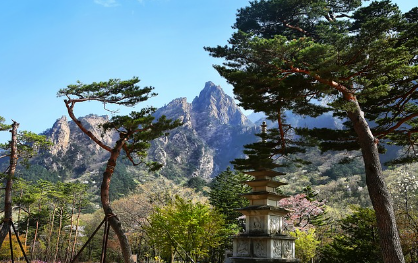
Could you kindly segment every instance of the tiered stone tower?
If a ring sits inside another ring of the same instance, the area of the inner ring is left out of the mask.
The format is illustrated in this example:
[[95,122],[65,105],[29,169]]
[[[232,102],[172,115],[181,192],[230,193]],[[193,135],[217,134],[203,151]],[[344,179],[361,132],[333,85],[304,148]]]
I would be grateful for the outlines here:
[[233,241],[233,255],[232,259],[234,263],[261,262],[299,262],[295,257],[295,238],[286,235],[284,229],[283,218],[289,211],[285,209],[278,207],[278,200],[288,197],[275,193],[274,189],[285,184],[277,181],[272,180],[274,177],[283,174],[272,170],[245,172],[255,177],[254,180],[243,182],[253,188],[252,192],[243,195],[250,201],[250,206],[238,210],[246,216],[246,225],[245,232],[235,237]]

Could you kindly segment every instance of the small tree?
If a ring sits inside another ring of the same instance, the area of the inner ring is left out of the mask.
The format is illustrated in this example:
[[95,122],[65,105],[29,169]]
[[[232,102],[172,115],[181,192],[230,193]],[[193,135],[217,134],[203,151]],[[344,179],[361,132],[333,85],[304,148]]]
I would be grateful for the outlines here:
[[288,209],[291,211],[287,216],[286,220],[289,226],[290,230],[294,231],[294,227],[300,230],[307,230],[313,227],[319,217],[325,213],[324,208],[325,203],[322,201],[310,200],[306,198],[306,194],[299,194],[280,200],[280,206]]
[[200,203],[193,203],[178,197],[174,201],[163,207],[156,207],[154,213],[152,213],[149,219],[150,224],[146,231],[151,240],[152,244],[159,248],[164,259],[170,262],[174,262],[175,256],[180,257],[186,262],[210,262],[208,257],[210,250],[219,246],[228,235],[233,234],[231,230],[227,228],[223,216],[206,204]]
[[4,175],[6,179],[4,209],[4,215],[3,224],[0,233],[0,247],[8,233],[12,223],[12,191],[13,181],[18,163],[19,160],[22,160],[24,164],[28,165],[28,160],[40,150],[48,148],[51,144],[46,138],[45,136],[35,134],[35,133],[24,131],[18,132],[19,123],[15,121],[10,125],[4,124],[4,118],[0,117],[0,131],[10,129],[11,135],[11,139],[8,143],[0,144],[0,149],[4,151],[3,155],[0,158],[9,158],[9,165]]
[[68,97],[64,101],[69,115],[79,128],[99,146],[110,153],[104,173],[101,188],[101,201],[104,212],[109,219],[110,225],[118,237],[125,263],[131,262],[131,249],[127,238],[122,228],[119,218],[114,214],[110,204],[109,193],[110,182],[118,159],[122,150],[133,165],[145,165],[150,170],[157,170],[162,166],[158,163],[146,160],[147,151],[150,146],[150,141],[156,138],[163,136],[167,130],[172,129],[180,125],[180,121],[172,121],[163,116],[156,121],[152,115],[156,109],[152,107],[143,108],[140,112],[132,111],[129,115],[121,116],[114,116],[107,122],[101,125],[103,132],[114,131],[120,136],[113,146],[106,145],[80,122],[74,114],[74,108],[77,103],[89,101],[97,101],[102,103],[106,107],[107,104],[112,104],[126,106],[134,106],[156,95],[157,94],[152,92],[153,87],[146,87],[142,88],[136,85],[140,80],[135,77],[129,80],[122,81],[118,79],[112,79],[106,82],[87,84],[78,83],[74,85],[70,85],[63,89],[59,90],[58,95]]
[[310,263],[311,259],[315,257],[317,248],[320,243],[317,239],[315,234],[315,230],[316,229],[312,228],[306,231],[302,231],[298,229],[295,229],[295,231],[290,233],[290,235],[296,238],[295,243],[295,248],[296,258],[300,259],[302,263]]

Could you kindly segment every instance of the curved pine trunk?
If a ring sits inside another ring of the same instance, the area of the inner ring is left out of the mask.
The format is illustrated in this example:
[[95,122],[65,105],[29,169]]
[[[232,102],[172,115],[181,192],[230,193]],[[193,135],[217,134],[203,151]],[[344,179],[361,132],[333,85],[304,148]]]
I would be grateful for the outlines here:
[[131,256],[132,254],[130,245],[126,236],[122,228],[120,220],[113,213],[110,203],[109,194],[109,190],[111,178],[115,168],[117,159],[123,146],[125,142],[123,138],[117,141],[115,147],[111,150],[111,155],[107,163],[106,169],[103,175],[103,180],[101,186],[101,200],[103,209],[106,216],[109,216],[109,223],[112,228],[116,234],[118,238],[121,248],[124,260],[125,263],[133,263]]
[[348,112],[348,116],[354,125],[354,129],[357,134],[365,166],[366,182],[373,207],[376,213],[380,242],[384,263],[405,263],[401,247],[400,240],[396,224],[392,201],[382,176],[382,169],[377,146],[377,142],[373,135],[361,109],[357,101],[354,102],[356,109],[354,112]]

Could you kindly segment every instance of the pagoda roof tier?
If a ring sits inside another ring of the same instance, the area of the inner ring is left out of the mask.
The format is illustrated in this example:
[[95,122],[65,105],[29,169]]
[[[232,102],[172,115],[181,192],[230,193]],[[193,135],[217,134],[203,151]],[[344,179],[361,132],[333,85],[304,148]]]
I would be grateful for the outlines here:
[[251,187],[269,186],[270,187],[278,187],[283,185],[287,185],[287,183],[285,183],[277,181],[266,179],[256,179],[258,180],[246,181],[242,183],[249,185]]
[[243,172],[246,174],[251,175],[257,177],[265,176],[272,177],[278,176],[281,175],[285,175],[285,173],[283,173],[271,170],[256,170],[258,171],[253,171]]
[[291,211],[290,210],[283,208],[278,207],[269,205],[251,205],[253,206],[248,206],[244,208],[234,209],[237,211],[241,212],[242,214],[247,216],[257,214],[266,214],[283,215],[283,216],[289,213]]
[[281,199],[289,197],[290,196],[276,194],[276,193],[264,191],[258,191],[260,192],[255,192],[245,193],[241,195],[245,197],[249,200],[256,200],[267,199],[277,201],[281,200]]

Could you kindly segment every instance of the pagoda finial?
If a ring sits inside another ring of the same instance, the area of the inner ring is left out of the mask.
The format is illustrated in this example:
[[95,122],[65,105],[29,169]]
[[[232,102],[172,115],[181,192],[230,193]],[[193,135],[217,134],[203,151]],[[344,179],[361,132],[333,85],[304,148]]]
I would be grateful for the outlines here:
[[263,121],[262,125],[261,126],[263,135],[264,134],[266,134],[267,130],[267,126],[266,121]]
[[262,138],[263,138],[262,141],[265,142],[266,142],[265,136],[267,132],[267,126],[266,121],[263,121],[262,126],[261,124],[262,134],[263,135]]

